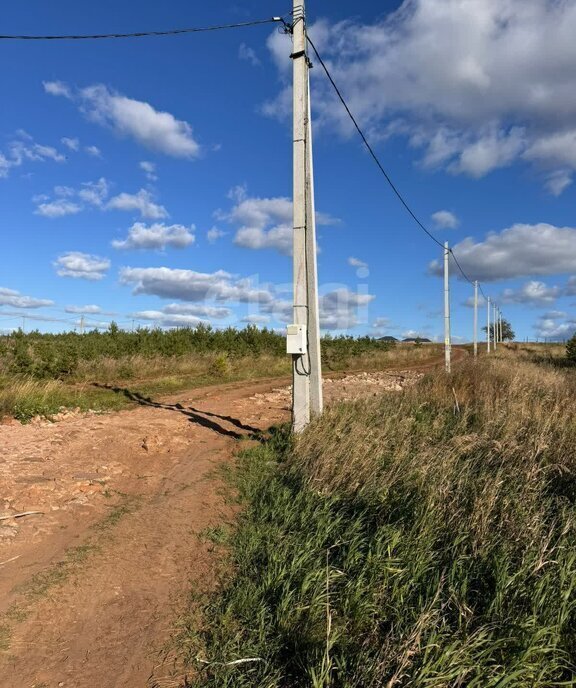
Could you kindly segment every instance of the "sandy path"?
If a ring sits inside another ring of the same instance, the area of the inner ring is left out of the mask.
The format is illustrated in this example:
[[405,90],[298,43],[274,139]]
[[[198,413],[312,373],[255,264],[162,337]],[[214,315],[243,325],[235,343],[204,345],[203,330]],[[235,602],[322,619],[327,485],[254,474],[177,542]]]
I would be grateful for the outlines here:
[[[161,405],[142,405],[133,410],[101,416],[82,417],[53,424],[3,427],[0,431],[1,493],[12,497],[4,503],[6,514],[37,509],[45,513],[1,522],[4,533],[0,545],[0,579],[0,610],[11,633],[0,659],[0,687],[9,688],[68,686],[75,688],[89,687],[146,686],[159,660],[153,653],[170,637],[175,612],[193,580],[196,587],[211,584],[210,549],[197,537],[202,530],[225,519],[227,508],[219,494],[214,468],[232,455],[236,438],[287,418],[287,410],[280,405],[253,406],[246,398],[272,387],[267,383],[238,389],[202,391],[165,400]],[[117,507],[127,511],[111,527],[93,528]],[[65,580],[51,580],[64,570]],[[17,584],[33,579],[29,589]]]
[[[44,513],[0,521],[0,687],[130,688],[178,684],[165,680],[172,669],[160,653],[171,634],[189,589],[211,588],[215,563],[209,546],[199,537],[203,530],[231,517],[231,507],[222,499],[216,467],[232,457],[240,437],[253,437],[274,423],[289,420],[288,390],[276,380],[208,388],[149,403],[143,399],[137,408],[112,414],[77,417],[57,423],[1,426],[0,436],[0,516],[35,510]],[[383,389],[396,389],[415,377],[415,372],[352,375],[325,385],[328,400],[376,394]]]

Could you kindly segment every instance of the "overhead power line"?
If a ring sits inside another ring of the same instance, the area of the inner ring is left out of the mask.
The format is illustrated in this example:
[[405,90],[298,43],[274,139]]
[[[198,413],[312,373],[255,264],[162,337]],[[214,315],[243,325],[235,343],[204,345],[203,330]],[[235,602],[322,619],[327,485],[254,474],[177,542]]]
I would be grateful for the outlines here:
[[[82,40],[121,39],[168,36],[224,30],[279,23],[283,24],[287,33],[293,33],[293,26],[287,23],[284,17],[277,16],[264,19],[237,23],[216,25],[204,27],[191,27],[159,31],[148,31],[124,33],[51,35],[18,35],[14,34],[0,35],[0,40],[45,41],[56,40]],[[443,243],[439,240],[433,234],[418,217],[391,178],[373,149],[326,65],[312,40],[308,35],[306,37],[330,83],[372,158],[392,190],[408,213],[423,232],[440,247],[444,249]],[[473,282],[464,271],[452,249],[448,249],[456,265],[465,280],[473,286]],[[480,292],[485,299],[487,298],[480,284]]]
[[[389,185],[406,210],[419,227],[440,247],[444,248],[443,243],[435,237],[433,233],[427,228],[412,209],[385,169],[375,152],[351,110],[348,104],[313,42],[308,35],[307,39],[328,79],[356,129],[368,151]],[[468,276],[460,264],[453,250],[448,249],[463,278],[473,286],[473,282]],[[481,286],[479,285],[482,295],[486,298]]]
[[[463,277],[466,281],[472,285],[475,283],[470,279],[461,266],[452,249],[449,249],[449,251],[452,256],[455,263]],[[480,291],[481,291],[483,296],[484,296],[484,294],[480,285],[479,283]]]
[[90,34],[62,35],[0,35],[0,40],[21,40],[32,41],[55,40],[83,40],[116,39],[168,36],[186,34],[205,32],[210,32],[222,30],[247,27],[282,22],[283,17],[270,17],[272,18],[239,23],[218,25],[205,27],[195,27],[157,31],[150,31],[123,33]]
[[371,156],[385,178],[387,182],[406,210],[421,229],[440,247],[444,248],[443,243],[437,239],[427,227],[422,223],[403,196],[383,166],[353,114],[345,99],[312,41],[308,35],[308,41],[325,73],[356,129]]

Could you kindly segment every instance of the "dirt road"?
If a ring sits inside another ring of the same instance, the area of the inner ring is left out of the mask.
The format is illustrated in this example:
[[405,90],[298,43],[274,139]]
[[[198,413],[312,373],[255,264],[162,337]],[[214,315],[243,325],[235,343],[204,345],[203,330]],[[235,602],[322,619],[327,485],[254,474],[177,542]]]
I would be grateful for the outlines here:
[[[209,589],[213,585],[214,555],[201,532],[232,517],[232,508],[222,497],[216,467],[231,459],[240,438],[258,438],[262,430],[289,418],[289,390],[271,381],[208,388],[154,402],[120,389],[116,393],[130,395],[140,404],[135,409],[112,414],[75,416],[56,423],[0,426],[0,647],[0,688],[121,688],[179,685],[164,647],[174,631],[189,590]],[[383,389],[399,389],[420,375],[415,371],[396,371],[388,373],[352,375],[326,383],[327,400],[376,394]]]

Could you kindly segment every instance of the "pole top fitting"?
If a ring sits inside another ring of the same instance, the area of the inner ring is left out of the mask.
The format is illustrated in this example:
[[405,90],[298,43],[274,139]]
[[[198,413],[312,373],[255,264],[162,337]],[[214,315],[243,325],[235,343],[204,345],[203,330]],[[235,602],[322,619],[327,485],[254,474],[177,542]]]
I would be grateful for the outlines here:
[[299,20],[305,18],[305,10],[303,2],[302,4],[298,5],[295,6],[292,13],[294,23]]

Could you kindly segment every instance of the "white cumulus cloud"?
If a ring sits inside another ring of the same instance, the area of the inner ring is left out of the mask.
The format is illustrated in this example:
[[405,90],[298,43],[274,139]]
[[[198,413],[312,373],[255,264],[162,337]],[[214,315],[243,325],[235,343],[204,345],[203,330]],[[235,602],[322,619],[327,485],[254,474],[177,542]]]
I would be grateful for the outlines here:
[[68,252],[58,257],[54,264],[58,275],[64,277],[80,278],[95,281],[103,279],[110,266],[110,260],[105,258],[80,252]]
[[37,143],[30,134],[23,130],[18,130],[15,135],[9,142],[7,148],[6,153],[0,152],[0,178],[7,178],[12,168],[20,167],[27,162],[42,162],[51,161],[61,163],[67,158],[54,147]]
[[149,103],[130,98],[114,91],[102,84],[98,84],[74,90],[62,81],[44,82],[45,91],[52,95],[63,96],[78,103],[83,113],[92,121],[112,129],[119,135],[129,137],[148,148],[174,157],[187,158],[196,158],[200,153],[200,146],[194,138],[191,126],[185,121],[179,120],[171,113],[157,110]]
[[[516,224],[498,233],[491,233],[481,242],[469,237],[451,248],[463,269],[471,280],[492,281],[530,276],[541,276],[562,273],[572,273],[576,264],[576,229],[571,227],[556,227],[547,223],[532,224]],[[436,260],[429,265],[432,274],[442,275],[442,266],[440,261]],[[454,274],[458,274],[457,267],[453,265]]]
[[137,193],[131,194],[124,192],[110,199],[106,207],[108,210],[137,211],[143,218],[155,220],[163,219],[168,217],[168,212],[165,207],[154,202],[151,193],[145,189],[140,189]]
[[554,303],[562,294],[561,288],[556,286],[551,287],[540,281],[532,280],[523,285],[520,289],[505,289],[502,293],[500,299],[503,303],[512,304],[512,303],[536,306],[540,306]]
[[195,327],[199,325],[209,325],[211,321],[192,315],[168,315],[160,311],[150,310],[140,311],[133,314],[136,319],[151,321],[155,327],[164,327],[168,328],[181,327]]
[[57,81],[44,81],[43,85],[45,92],[51,95],[58,96],[62,96],[67,98],[71,98],[71,92],[67,84],[61,81],[55,80]]
[[269,302],[274,298],[269,289],[255,285],[248,279],[236,277],[226,271],[220,270],[213,273],[202,273],[190,270],[161,267],[138,268],[130,267],[123,267],[120,272],[121,283],[134,285],[132,293],[153,295],[168,299],[176,299],[189,302],[196,302],[209,300],[250,303],[264,303]]
[[156,164],[152,162],[148,161],[141,161],[139,164],[140,169],[143,171],[146,177],[150,181],[156,181],[158,178],[156,172]]
[[79,149],[80,143],[78,138],[62,137],[61,139],[61,143],[71,150],[77,152]]
[[109,183],[104,177],[96,181],[82,183],[78,189],[66,186],[55,186],[53,190],[54,198],[46,194],[37,195],[32,199],[36,206],[35,214],[50,218],[56,218],[79,213],[89,207],[102,208],[109,192]]
[[360,294],[352,291],[347,288],[338,288],[319,297],[320,315],[320,326],[324,329],[351,329],[366,319],[361,314],[362,309],[366,309],[370,303],[374,300],[375,296],[370,294]]
[[192,315],[211,318],[222,319],[232,316],[232,312],[229,308],[218,306],[210,306],[187,303],[172,303],[161,309],[163,313],[171,315]]
[[[238,202],[226,213],[219,212],[216,216],[238,226],[234,239],[234,243],[245,248],[254,249],[273,249],[285,255],[290,255],[292,250],[293,217],[292,200],[286,197],[275,197],[267,198],[249,197],[243,187],[237,187],[228,194]],[[328,225],[335,224],[339,221],[323,213],[316,212],[316,221],[318,225]]]
[[93,145],[89,145],[84,148],[85,152],[89,155],[93,157],[101,157],[101,152],[99,148],[97,146]]
[[224,231],[215,226],[206,232],[206,236],[209,243],[215,243],[219,239],[226,235]]
[[253,66],[259,66],[261,63],[254,49],[250,47],[244,43],[240,43],[238,55],[241,60],[249,62]]
[[351,266],[357,268],[366,268],[368,267],[368,263],[357,258],[353,257],[349,257],[347,262]]
[[534,325],[534,329],[537,337],[555,341],[571,338],[576,332],[576,318],[572,317],[567,317],[566,313],[560,312],[549,312],[540,317]]
[[573,175],[571,171],[567,169],[562,169],[551,172],[546,179],[545,186],[550,193],[554,196],[560,196],[566,188],[573,183]]
[[73,305],[65,307],[65,312],[73,314],[99,314],[103,311],[100,306],[93,304],[82,306],[73,306]]
[[170,225],[166,225],[162,223],[155,223],[149,226],[143,223],[137,222],[132,225],[125,240],[112,240],[112,246],[117,249],[133,249],[162,250],[168,247],[181,249],[191,245],[195,240],[194,232],[195,228],[194,225],[187,227],[178,224]]
[[266,315],[260,314],[254,314],[252,315],[248,315],[241,318],[241,322],[254,325],[265,325],[270,322],[270,317]]
[[54,301],[47,299],[42,299],[24,295],[15,290],[0,287],[0,306],[9,306],[17,308],[32,309],[50,306],[54,305]]
[[455,214],[449,211],[445,210],[441,210],[432,214],[432,219],[434,223],[438,228],[447,229],[455,229],[460,225],[459,220]]
[[58,199],[50,202],[45,202],[38,204],[34,213],[41,216],[51,218],[57,218],[66,216],[76,214],[82,211],[82,207],[76,203],[65,199]]
[[[572,0],[404,0],[397,10],[369,24],[355,19],[333,22],[323,18],[310,26],[310,34],[362,126],[377,140],[396,135],[404,136],[422,155],[423,164],[445,168],[453,173],[480,177],[497,168],[523,161],[543,170],[576,169],[576,43],[576,2]],[[352,125],[323,77],[314,69],[315,107],[318,125],[352,136]],[[289,78],[291,43],[285,36],[274,33],[267,42],[286,85],[276,100],[266,105],[264,111],[274,115],[289,113]]]
[[183,304],[175,303],[166,306],[159,310],[147,310],[134,313],[133,317],[140,320],[147,320],[153,322],[155,326],[162,327],[192,327],[202,324],[210,324],[210,320],[215,319],[224,319],[232,316],[232,312],[229,308],[202,305],[196,304]]
[[86,182],[81,184],[81,188],[77,192],[77,197],[89,205],[101,208],[109,194],[109,183],[105,178],[101,177],[96,182]]

